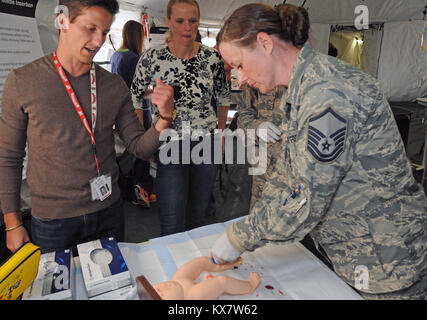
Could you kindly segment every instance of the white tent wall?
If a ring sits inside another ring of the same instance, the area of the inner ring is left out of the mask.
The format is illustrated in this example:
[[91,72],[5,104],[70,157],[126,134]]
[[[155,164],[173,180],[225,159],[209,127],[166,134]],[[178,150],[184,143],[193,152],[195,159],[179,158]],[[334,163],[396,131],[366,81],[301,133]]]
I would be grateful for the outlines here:
[[378,70],[378,79],[387,98],[391,101],[410,101],[420,97],[427,96],[427,83],[426,79],[427,69],[427,54],[421,49],[421,41],[424,28],[424,21],[393,22],[384,24],[384,32],[382,41],[381,52]]
[[[220,27],[224,19],[236,9],[244,4],[254,2],[260,2],[272,5],[279,4],[283,2],[282,0],[197,0],[200,7],[200,11],[201,15],[200,20],[201,26],[208,27]],[[132,5],[135,7],[143,8],[151,17],[161,20],[163,24],[158,25],[156,20],[156,26],[165,26],[166,9],[169,0],[119,0],[119,3],[126,5]]]
[[[300,6],[304,3],[304,7],[308,9],[312,23],[326,23],[333,24],[354,25],[355,17],[355,8],[359,5],[366,5],[369,9],[369,23],[390,21],[419,20],[423,20],[423,9],[426,4],[424,0],[287,0],[286,3],[293,4]],[[266,3],[272,5],[281,4],[284,0],[198,0],[201,11],[201,23],[206,26],[219,27],[224,19],[239,7],[247,3],[258,2]],[[166,15],[166,9],[168,0],[118,0],[122,5],[130,5],[139,8],[146,8],[147,13],[153,17],[164,19]]]
[[329,43],[331,26],[329,24],[313,23],[310,27],[309,40],[309,44],[314,48],[320,52],[326,54],[328,54]]
[[293,5],[301,6],[304,2],[304,7],[308,10],[310,17],[311,23],[323,23],[327,22],[331,24],[348,25],[354,25],[355,19],[358,15],[355,11],[356,7],[360,5],[366,6],[369,10],[369,24],[389,21],[398,21],[421,20],[424,18],[423,11],[426,4],[426,0],[305,0],[289,0],[285,2]]
[[379,62],[381,47],[383,33],[383,30],[379,30],[372,28],[363,32],[363,43],[362,66],[362,70],[363,70],[377,79]]
[[[358,5],[365,5],[368,9],[369,24],[384,23],[384,34],[380,31],[371,29],[370,33],[365,30],[364,51],[362,58],[362,69],[371,75],[376,76],[387,98],[392,101],[411,101],[419,97],[427,96],[427,54],[421,50],[421,38],[424,28],[424,12],[427,0],[385,0],[381,1],[375,0],[289,0],[285,3],[301,6],[304,2],[304,7],[308,10],[312,26],[318,23],[328,23],[332,25],[355,26],[355,20],[358,14],[355,10]],[[317,45],[325,40],[313,39]]]
[[55,22],[56,16],[55,9],[59,2],[58,0],[39,0],[36,7],[35,16],[40,36],[41,43],[44,54],[52,53],[56,48],[58,43],[59,35],[58,29],[55,28]]

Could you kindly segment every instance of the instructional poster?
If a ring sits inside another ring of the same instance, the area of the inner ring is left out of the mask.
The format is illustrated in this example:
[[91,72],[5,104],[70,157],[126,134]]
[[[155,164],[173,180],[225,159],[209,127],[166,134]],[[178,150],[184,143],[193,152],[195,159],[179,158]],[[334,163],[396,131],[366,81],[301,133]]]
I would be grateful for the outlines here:
[[[11,71],[39,58],[44,55],[42,49],[35,16],[35,11],[38,0],[0,0],[0,103],[2,99],[4,84],[8,75]],[[0,105],[0,115],[1,113],[1,103]]]

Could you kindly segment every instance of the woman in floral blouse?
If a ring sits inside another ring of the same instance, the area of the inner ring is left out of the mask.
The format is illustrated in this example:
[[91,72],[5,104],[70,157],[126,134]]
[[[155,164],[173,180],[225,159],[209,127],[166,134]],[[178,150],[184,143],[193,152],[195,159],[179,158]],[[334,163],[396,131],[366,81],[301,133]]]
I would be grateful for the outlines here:
[[[155,183],[161,227],[161,236],[183,231],[203,225],[206,208],[212,193],[216,176],[215,163],[222,160],[221,146],[214,148],[214,138],[213,134],[219,123],[219,129],[225,129],[226,116],[230,102],[230,86],[226,78],[223,61],[218,51],[195,41],[199,25],[200,11],[198,3],[194,0],[170,0],[167,9],[167,21],[169,33],[165,44],[147,50],[139,61],[131,89],[135,108],[141,108],[144,100],[149,93],[151,85],[155,85],[158,80],[174,87],[175,110],[171,127],[176,133],[168,132],[168,143],[161,148],[157,158],[157,174]],[[212,98],[218,106],[219,121],[212,107]],[[154,105],[154,117],[166,118],[158,113]]]

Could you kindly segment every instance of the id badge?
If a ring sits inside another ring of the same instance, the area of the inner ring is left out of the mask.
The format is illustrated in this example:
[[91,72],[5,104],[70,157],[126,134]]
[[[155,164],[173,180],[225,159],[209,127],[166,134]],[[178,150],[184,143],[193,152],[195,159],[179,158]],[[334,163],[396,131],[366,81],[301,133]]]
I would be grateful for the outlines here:
[[98,200],[102,201],[109,197],[112,193],[111,175],[109,174],[107,175],[103,175],[90,180],[91,191],[92,195],[92,200]]

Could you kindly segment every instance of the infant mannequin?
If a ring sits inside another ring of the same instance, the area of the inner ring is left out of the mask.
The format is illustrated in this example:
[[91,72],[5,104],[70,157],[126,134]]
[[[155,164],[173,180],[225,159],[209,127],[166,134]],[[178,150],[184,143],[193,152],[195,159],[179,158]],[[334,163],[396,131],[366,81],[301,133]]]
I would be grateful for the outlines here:
[[209,257],[203,256],[189,261],[179,268],[170,281],[163,282],[153,285],[156,290],[162,299],[167,300],[212,300],[217,299],[223,294],[236,295],[251,294],[257,287],[261,281],[258,273],[250,273],[248,280],[241,280],[222,275],[211,278],[195,283],[195,281],[202,272],[219,272],[227,270],[242,263],[241,257],[232,263],[218,265],[213,263]]

